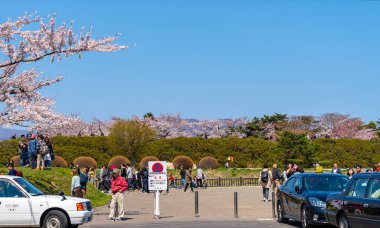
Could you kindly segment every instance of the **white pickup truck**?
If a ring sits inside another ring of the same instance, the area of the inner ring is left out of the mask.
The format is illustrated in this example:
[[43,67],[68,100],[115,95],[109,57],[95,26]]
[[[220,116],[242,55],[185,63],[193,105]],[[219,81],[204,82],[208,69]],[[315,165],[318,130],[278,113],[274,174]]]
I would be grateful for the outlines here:
[[21,177],[3,175],[0,175],[0,227],[33,227],[56,228],[70,228],[77,227],[82,224],[91,221],[93,216],[93,211],[89,200],[75,197],[66,197],[62,194],[61,196],[45,195],[33,185]]

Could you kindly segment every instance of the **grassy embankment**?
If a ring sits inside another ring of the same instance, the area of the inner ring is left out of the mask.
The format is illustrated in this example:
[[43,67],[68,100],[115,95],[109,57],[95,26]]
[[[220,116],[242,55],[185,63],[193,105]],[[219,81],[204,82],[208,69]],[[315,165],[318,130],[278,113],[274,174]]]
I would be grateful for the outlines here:
[[[28,168],[17,168],[18,171],[22,171],[25,179],[29,181],[46,194],[50,194],[57,195],[60,191],[64,191],[66,195],[71,196],[71,189],[70,191],[71,184],[71,170],[64,168],[54,168],[42,171],[35,171]],[[89,183],[86,198],[90,200],[94,208],[95,207],[102,206],[107,204],[110,199],[109,195],[102,193],[94,187]],[[3,172],[7,173],[6,168],[0,168],[0,173]]]

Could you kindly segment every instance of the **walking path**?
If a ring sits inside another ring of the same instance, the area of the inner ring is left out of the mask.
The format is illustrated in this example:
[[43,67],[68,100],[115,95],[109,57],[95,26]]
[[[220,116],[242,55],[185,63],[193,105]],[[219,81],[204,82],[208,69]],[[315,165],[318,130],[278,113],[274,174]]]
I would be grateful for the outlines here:
[[[239,214],[240,220],[273,221],[272,214],[271,202],[263,203],[262,196],[262,187],[229,187],[227,188],[217,188],[199,189],[199,218],[195,218],[195,207],[194,209],[195,194],[191,192],[184,193],[183,190],[171,189],[169,196],[164,191],[160,197],[160,203],[161,217],[160,221],[166,222],[189,221],[209,221],[234,220],[234,192],[238,192],[238,204]],[[153,217],[154,194],[143,194],[139,192],[131,192],[125,195],[125,214],[126,220],[121,223],[136,224],[149,223],[154,222]],[[106,224],[111,222],[105,221],[109,212],[109,208],[105,206],[96,209],[93,221],[85,226],[90,226]]]

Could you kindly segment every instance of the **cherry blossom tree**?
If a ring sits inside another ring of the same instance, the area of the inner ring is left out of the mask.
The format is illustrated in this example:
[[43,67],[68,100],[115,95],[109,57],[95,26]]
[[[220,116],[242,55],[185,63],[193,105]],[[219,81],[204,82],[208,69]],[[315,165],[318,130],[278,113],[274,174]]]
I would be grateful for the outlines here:
[[37,72],[37,68],[25,69],[21,67],[28,63],[35,63],[49,58],[52,64],[54,61],[74,55],[81,57],[82,53],[94,51],[103,52],[114,52],[128,47],[113,43],[119,34],[101,39],[93,39],[91,35],[91,28],[86,31],[83,27],[79,35],[73,32],[73,24],[68,24],[64,23],[58,26],[56,25],[55,16],[49,17],[47,19],[34,15],[25,15],[15,20],[10,19],[0,25],[0,108],[2,109],[0,113],[0,125],[5,125],[10,126],[15,125],[26,126],[41,125],[36,128],[43,128],[44,125],[51,124],[55,124],[70,125],[81,120],[70,117],[65,117],[55,112],[53,99],[41,95],[39,91],[43,88],[49,86],[62,80],[61,76],[51,79],[47,78],[41,79],[41,72]]

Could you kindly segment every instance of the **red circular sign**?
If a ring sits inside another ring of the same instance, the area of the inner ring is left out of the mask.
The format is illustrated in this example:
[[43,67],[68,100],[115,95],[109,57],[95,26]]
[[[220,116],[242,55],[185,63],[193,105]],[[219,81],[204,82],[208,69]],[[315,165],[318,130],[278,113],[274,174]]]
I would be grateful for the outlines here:
[[156,173],[162,173],[164,170],[164,168],[162,164],[157,162],[158,163],[154,163],[152,166],[152,171]]

